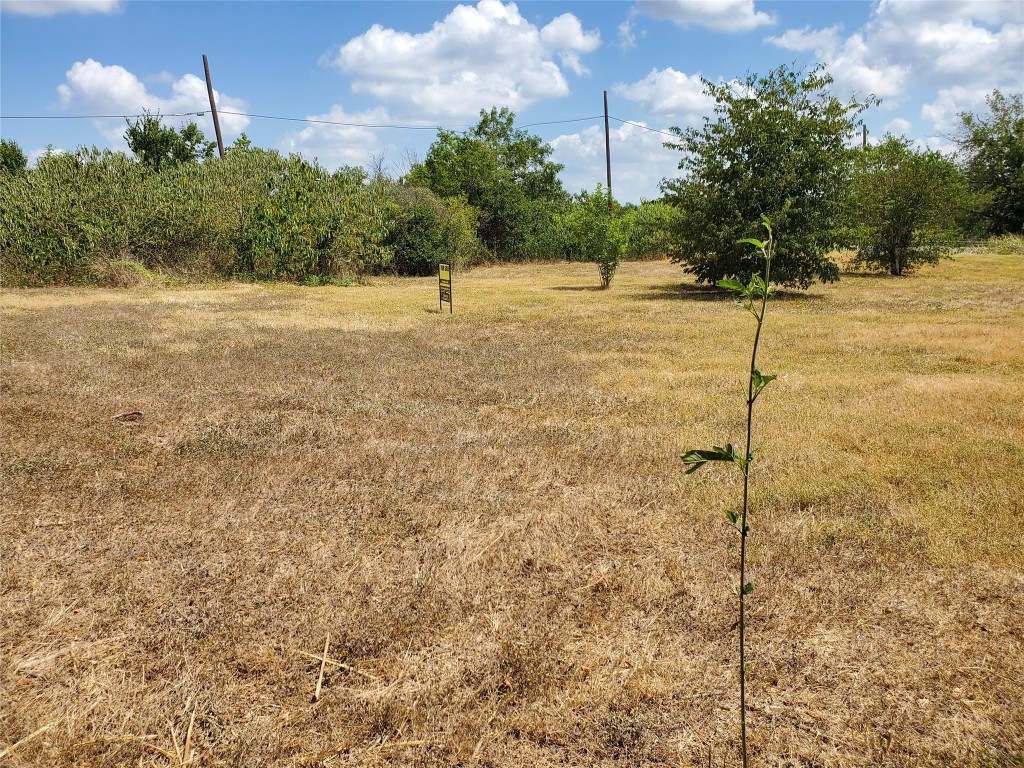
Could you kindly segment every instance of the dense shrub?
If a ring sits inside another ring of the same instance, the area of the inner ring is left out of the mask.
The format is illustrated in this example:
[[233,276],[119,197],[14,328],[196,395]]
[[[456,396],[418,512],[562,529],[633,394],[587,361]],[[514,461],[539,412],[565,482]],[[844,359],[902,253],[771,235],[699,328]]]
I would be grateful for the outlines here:
[[88,281],[97,260],[127,258],[138,235],[146,207],[146,181],[151,172],[120,153],[83,149],[76,153],[49,154],[40,159],[36,169],[26,174],[5,175],[0,180],[0,247],[3,253],[2,269],[5,280],[13,276],[28,282],[61,282]]
[[983,232],[991,234],[1024,233],[1024,96],[1021,92],[1004,94],[997,89],[986,97],[987,114],[960,113],[961,124],[957,140],[960,158],[972,188],[978,195],[975,217]]
[[557,218],[563,230],[564,255],[571,260],[590,261],[598,265],[602,288],[608,288],[621,260],[626,240],[622,226],[623,220],[616,204],[609,208],[607,194],[599,183],[593,193],[583,192],[574,198],[573,205]]
[[21,174],[25,172],[27,165],[27,159],[20,147],[15,141],[6,139],[0,139],[0,174],[6,173],[11,174]]
[[635,259],[655,259],[669,257],[673,252],[673,230],[677,225],[679,214],[678,209],[665,201],[644,201],[638,206],[631,205],[623,208],[621,215],[621,228],[624,238],[625,257]]
[[708,120],[700,127],[670,129],[679,139],[665,145],[682,151],[681,177],[663,182],[667,200],[679,208],[673,257],[702,283],[714,283],[725,277],[743,279],[759,270],[758,260],[741,240],[759,234],[761,215],[768,215],[781,243],[772,268],[777,283],[805,288],[816,280],[829,282],[838,279],[838,268],[829,256],[840,230],[850,165],[848,142],[857,116],[867,106],[853,99],[844,103],[834,96],[832,77],[820,66],[808,71],[782,66],[761,77],[750,73],[742,83],[703,81],[705,94],[716,101],[714,121]]
[[337,277],[382,270],[390,264],[391,252],[385,241],[398,209],[383,183],[366,184],[362,170],[346,168],[333,174],[300,158],[257,149],[235,149],[222,161],[178,164],[156,172],[121,153],[83,149],[73,154],[54,154],[41,159],[36,168],[23,175],[0,174],[0,246],[3,250],[2,275],[4,282],[36,284],[51,282],[97,281],[111,261],[132,261],[146,268],[186,274],[243,275],[265,279],[301,279],[309,275]]
[[436,273],[438,264],[442,262],[465,266],[478,263],[484,254],[484,249],[477,236],[478,212],[460,198],[441,199],[429,189],[401,184],[388,184],[388,193],[395,204],[396,211],[387,242],[393,254],[392,266],[399,275],[430,275]]
[[359,170],[343,169],[333,174],[296,156],[283,158],[275,153],[251,150],[236,155],[235,162],[247,163],[250,171],[246,176],[251,185],[247,199],[242,200],[239,226],[232,240],[236,257],[232,266],[235,273],[266,279],[273,278],[300,279],[307,276],[342,277],[380,268],[389,264],[391,255],[385,244],[392,203],[379,187],[364,184],[365,174]]
[[963,176],[951,160],[934,151],[915,150],[909,141],[887,135],[880,144],[854,153],[854,167],[847,210],[849,221],[848,239],[856,248],[858,261],[873,268],[883,269],[898,276],[920,264],[937,262],[962,235],[956,224],[966,206],[967,190]]

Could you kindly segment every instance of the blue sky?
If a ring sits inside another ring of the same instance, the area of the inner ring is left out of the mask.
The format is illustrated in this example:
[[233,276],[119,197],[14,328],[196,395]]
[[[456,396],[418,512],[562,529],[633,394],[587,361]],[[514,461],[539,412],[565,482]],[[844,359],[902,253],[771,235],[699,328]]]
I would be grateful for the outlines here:
[[[614,191],[621,201],[657,198],[659,181],[677,174],[678,153],[662,147],[666,127],[699,125],[712,106],[703,95],[699,77],[728,82],[784,64],[827,64],[840,99],[873,94],[882,100],[864,116],[873,140],[890,131],[936,149],[950,149],[958,112],[984,110],[984,96],[996,87],[1008,92],[1024,91],[1024,0],[884,0],[880,2],[716,0],[638,0],[634,2],[334,2],[111,0],[0,0],[0,135],[17,141],[33,159],[49,145],[66,150],[82,145],[124,149],[124,119],[64,119],[73,116],[209,111],[201,55],[208,54],[227,144],[244,130],[255,145],[316,157],[326,166],[365,165],[375,156],[395,175],[425,155],[438,127],[461,128],[474,124],[480,109],[509,105],[523,124],[551,144],[570,192],[604,181],[603,90],[609,93]],[[196,120],[211,139],[214,131],[208,114]],[[412,126],[420,129],[372,128],[367,125]],[[62,118],[21,120],[15,116]]]

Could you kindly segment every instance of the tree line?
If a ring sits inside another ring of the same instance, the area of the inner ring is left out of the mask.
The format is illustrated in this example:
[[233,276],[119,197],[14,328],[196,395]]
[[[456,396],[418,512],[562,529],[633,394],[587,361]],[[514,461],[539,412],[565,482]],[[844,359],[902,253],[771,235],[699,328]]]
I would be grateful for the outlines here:
[[1021,95],[989,94],[987,115],[962,114],[955,158],[916,147],[901,137],[887,136],[875,146],[859,147],[852,140],[859,117],[871,101],[841,101],[831,94],[832,78],[820,67],[807,71],[784,67],[736,83],[703,83],[717,108],[701,128],[675,129],[668,146],[681,151],[680,177],[663,181],[661,199],[628,206],[611,201],[600,185],[571,195],[563,187],[550,145],[516,125],[510,109],[481,110],[478,124],[463,134],[440,129],[425,158],[398,179],[348,166],[329,172],[314,161],[254,147],[243,133],[221,161],[194,122],[175,130],[150,113],[128,123],[125,135],[131,154],[82,148],[72,153],[47,153],[32,170],[15,142],[0,140],[0,276],[6,284],[103,281],[125,265],[183,276],[216,276],[321,282],[354,280],[368,274],[431,275],[441,260],[468,266],[491,261],[566,259],[596,262],[602,286],[609,286],[621,258],[670,257],[703,282],[746,277],[757,267],[738,241],[754,235],[763,214],[771,218],[780,244],[773,268],[778,283],[802,287],[839,277],[834,251],[848,248],[862,264],[898,274],[939,258],[957,240],[1024,231],[1024,112]]

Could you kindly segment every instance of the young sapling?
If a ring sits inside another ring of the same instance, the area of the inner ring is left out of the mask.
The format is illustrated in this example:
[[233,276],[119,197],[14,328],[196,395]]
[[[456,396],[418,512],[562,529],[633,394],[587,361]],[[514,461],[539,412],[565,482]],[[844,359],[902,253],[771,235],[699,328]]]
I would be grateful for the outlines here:
[[746,285],[734,279],[719,280],[717,285],[735,291],[736,303],[752,314],[757,322],[750,362],[747,392],[746,447],[742,455],[738,454],[732,443],[727,443],[725,447],[715,446],[709,450],[689,450],[682,457],[687,474],[695,472],[709,462],[719,461],[730,462],[739,468],[743,475],[742,507],[740,511],[726,511],[727,521],[740,535],[739,582],[738,598],[740,717],[742,765],[748,767],[746,712],[745,611],[747,598],[753,591],[753,582],[746,580],[746,547],[750,529],[748,524],[750,468],[754,458],[751,445],[752,439],[754,405],[763,390],[776,376],[762,373],[757,366],[757,353],[771,291],[770,282],[771,264],[775,249],[775,241],[769,218],[762,216],[762,222],[767,232],[767,239],[763,241],[748,237],[738,242],[749,244],[759,250],[763,259],[763,274],[753,274]]

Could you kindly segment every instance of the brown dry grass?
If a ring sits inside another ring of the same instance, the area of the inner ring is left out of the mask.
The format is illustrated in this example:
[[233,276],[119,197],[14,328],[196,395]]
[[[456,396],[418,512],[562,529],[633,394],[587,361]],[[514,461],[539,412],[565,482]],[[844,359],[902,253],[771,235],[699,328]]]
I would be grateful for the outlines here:
[[[750,323],[724,296],[690,285],[667,263],[627,263],[603,293],[592,265],[498,266],[455,277],[455,316],[438,314],[433,280],[399,280],[352,288],[229,285],[179,289],[2,291],[3,502],[0,535],[0,760],[10,766],[568,766],[719,766],[736,759],[735,541],[721,515],[737,498],[736,478],[719,469],[684,478],[679,453],[740,435]],[[1021,467],[1024,456],[1024,260],[977,253],[903,279],[849,274],[839,285],[779,297],[768,318],[761,367],[783,374],[759,403],[753,523],[750,702],[754,764],[794,766],[998,766],[1024,763],[1024,562]]]

